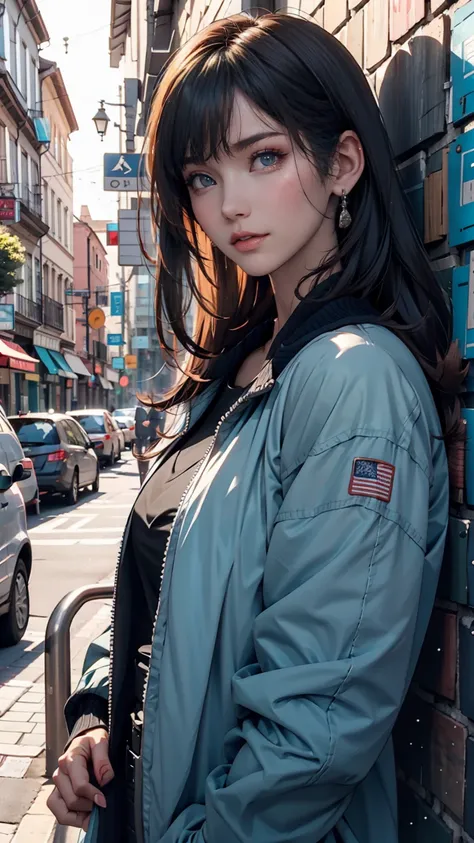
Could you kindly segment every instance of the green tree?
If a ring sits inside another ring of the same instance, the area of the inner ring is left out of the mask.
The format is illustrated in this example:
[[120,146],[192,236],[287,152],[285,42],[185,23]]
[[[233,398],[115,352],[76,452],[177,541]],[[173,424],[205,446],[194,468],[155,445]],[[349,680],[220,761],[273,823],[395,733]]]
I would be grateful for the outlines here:
[[0,226],[0,297],[11,291],[17,284],[22,283],[22,279],[18,277],[17,271],[25,262],[25,249],[20,239],[17,235],[13,234],[4,226]]

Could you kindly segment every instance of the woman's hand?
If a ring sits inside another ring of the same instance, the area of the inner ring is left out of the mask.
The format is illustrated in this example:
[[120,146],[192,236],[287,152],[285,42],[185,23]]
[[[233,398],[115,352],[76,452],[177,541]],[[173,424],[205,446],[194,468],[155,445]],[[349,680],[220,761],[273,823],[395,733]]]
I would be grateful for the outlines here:
[[103,727],[96,727],[74,739],[58,762],[58,768],[52,776],[55,788],[47,800],[48,807],[61,825],[71,826],[87,830],[93,805],[106,808],[106,801],[103,793],[90,782],[88,766],[92,765],[95,777],[100,786],[108,784],[114,776],[108,754],[108,733]]

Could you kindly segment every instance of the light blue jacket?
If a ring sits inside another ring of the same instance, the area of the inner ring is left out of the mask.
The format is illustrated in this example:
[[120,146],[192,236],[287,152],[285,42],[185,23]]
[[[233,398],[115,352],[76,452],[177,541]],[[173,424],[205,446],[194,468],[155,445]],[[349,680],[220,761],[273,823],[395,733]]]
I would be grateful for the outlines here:
[[[144,843],[335,843],[398,843],[396,793],[391,731],[411,679],[432,609],[443,552],[448,514],[448,472],[439,421],[427,382],[417,362],[401,341],[383,327],[366,324],[320,335],[303,347],[275,379],[268,364],[217,433],[216,439],[180,505],[167,552],[146,697],[141,798]],[[120,686],[125,680],[116,647],[110,693],[108,648],[103,641],[91,646],[80,686],[66,708],[71,723],[78,693],[91,692],[120,699]],[[215,382],[196,400],[187,423],[193,426],[220,385]],[[86,842],[102,840],[103,814],[95,809]],[[126,531],[121,566],[125,566],[128,548]]]

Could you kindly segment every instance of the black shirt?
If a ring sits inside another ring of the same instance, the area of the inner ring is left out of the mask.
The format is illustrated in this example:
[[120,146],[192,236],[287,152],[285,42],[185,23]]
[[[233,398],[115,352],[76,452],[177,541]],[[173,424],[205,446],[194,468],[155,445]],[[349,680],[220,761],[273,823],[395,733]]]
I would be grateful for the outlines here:
[[139,613],[137,619],[136,640],[137,648],[151,641],[160,588],[161,573],[164,555],[171,527],[179,504],[210,444],[220,420],[245,390],[240,387],[224,387],[196,426],[182,441],[180,449],[166,460],[144,486],[137,499],[132,517],[129,541],[145,602],[144,611]]

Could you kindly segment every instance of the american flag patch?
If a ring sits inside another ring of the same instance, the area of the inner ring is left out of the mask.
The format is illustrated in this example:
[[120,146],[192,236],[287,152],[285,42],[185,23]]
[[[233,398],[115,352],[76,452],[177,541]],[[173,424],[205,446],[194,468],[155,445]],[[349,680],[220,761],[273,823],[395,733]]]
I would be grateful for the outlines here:
[[353,461],[352,471],[348,490],[350,495],[359,496],[371,497],[388,503],[391,499],[395,470],[393,465],[383,461],[371,459],[357,458]]

